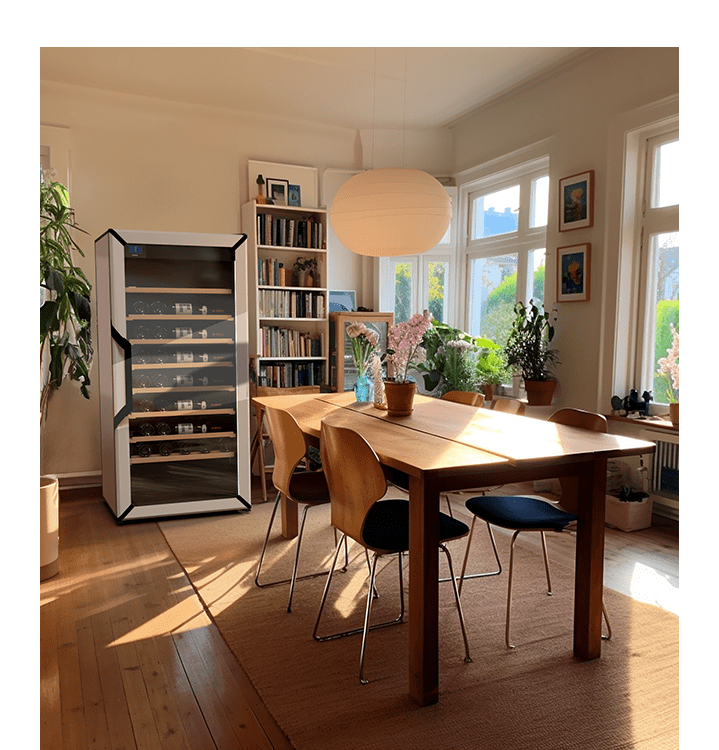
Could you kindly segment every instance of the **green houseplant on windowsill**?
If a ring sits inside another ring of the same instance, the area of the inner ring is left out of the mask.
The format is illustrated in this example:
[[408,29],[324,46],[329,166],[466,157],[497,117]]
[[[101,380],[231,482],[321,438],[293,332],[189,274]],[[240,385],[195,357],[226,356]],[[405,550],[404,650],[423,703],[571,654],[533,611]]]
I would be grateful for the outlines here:
[[89,371],[92,363],[90,285],[82,270],[75,265],[72,254],[76,251],[83,255],[72,234],[77,228],[73,209],[69,205],[68,190],[59,182],[47,182],[43,179],[40,186],[40,356],[41,384],[40,403],[41,505],[40,513],[41,581],[59,572],[58,555],[58,483],[55,477],[42,476],[43,464],[44,431],[50,399],[66,377],[79,382],[81,395],[89,399]]
[[527,400],[530,405],[547,405],[551,403],[556,383],[552,373],[552,367],[559,362],[557,350],[548,347],[554,336],[555,330],[550,320],[550,313],[531,301],[526,305],[521,301],[516,303],[514,308],[515,316],[505,348],[507,364],[516,371],[521,372],[527,393]]

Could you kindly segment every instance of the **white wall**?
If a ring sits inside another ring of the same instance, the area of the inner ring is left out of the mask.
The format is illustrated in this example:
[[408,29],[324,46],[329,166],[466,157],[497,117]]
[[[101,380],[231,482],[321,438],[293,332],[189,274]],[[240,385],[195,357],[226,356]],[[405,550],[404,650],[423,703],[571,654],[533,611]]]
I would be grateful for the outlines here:
[[[551,184],[547,241],[547,302],[555,298],[556,247],[591,242],[591,299],[587,302],[558,304],[556,343],[562,364],[557,368],[561,404],[606,412],[610,407],[607,396],[611,398],[618,275],[617,227],[619,222],[618,201],[622,187],[622,139],[616,136],[630,113],[679,94],[678,48],[604,48],[554,76],[492,106],[468,116],[451,128],[454,138],[456,175],[521,149],[532,150],[531,145],[541,141],[549,156]],[[594,227],[588,229],[558,232],[558,181],[563,177],[595,169]]]
[[[251,159],[316,167],[320,176],[328,168],[353,171],[362,168],[363,158],[359,134],[354,130],[266,118],[249,113],[188,105],[41,81],[41,123],[58,127],[44,130],[63,133],[62,149],[69,150],[71,197],[79,225],[89,233],[79,239],[86,256],[78,263],[94,281],[94,239],[109,228],[168,231],[230,233],[241,231],[240,207],[249,200],[247,162]],[[45,460],[47,473],[88,473],[100,471],[99,411],[96,396],[85,402],[75,385],[67,382],[51,400]],[[328,285],[332,288],[356,288],[360,304],[373,306],[375,281],[372,263],[355,263],[356,257],[330,245]],[[452,155],[446,142],[440,153],[435,147],[436,135],[425,136],[413,133],[409,157],[431,162],[440,172],[449,172]],[[96,381],[96,366],[90,379]],[[407,166],[428,167],[408,162]]]

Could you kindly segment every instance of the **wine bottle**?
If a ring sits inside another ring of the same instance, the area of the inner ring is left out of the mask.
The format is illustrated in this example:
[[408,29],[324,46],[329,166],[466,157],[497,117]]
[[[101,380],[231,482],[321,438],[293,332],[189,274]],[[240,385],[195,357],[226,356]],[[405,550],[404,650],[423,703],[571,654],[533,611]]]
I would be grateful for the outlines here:
[[164,436],[172,434],[172,430],[169,424],[165,421],[161,421],[156,423],[155,428],[158,435],[162,435]]
[[170,456],[172,453],[172,443],[166,442],[159,445],[159,453],[163,456]]
[[193,307],[191,303],[174,303],[174,310],[175,314],[180,315],[193,315]]
[[193,338],[193,331],[191,327],[181,326],[183,327],[178,326],[173,329],[174,338],[180,339],[183,338]]
[[133,305],[133,310],[134,314],[139,315],[146,315],[149,308],[147,302],[143,300],[136,300]]
[[176,351],[176,361],[179,363],[192,363],[194,360],[194,356],[193,352],[186,352]]
[[138,388],[146,388],[151,387],[152,383],[151,379],[148,375],[143,373],[133,377],[133,387]]
[[141,443],[138,447],[138,455],[144,458],[149,457],[152,453],[152,448],[150,443]]
[[177,387],[183,387],[181,386],[190,387],[194,385],[194,379],[192,375],[181,374],[173,377],[173,385]]
[[159,373],[154,375],[152,380],[154,387],[165,388],[169,386],[169,380],[167,376],[163,373]]
[[164,302],[157,300],[159,301],[154,301],[149,305],[150,314],[157,315],[166,315],[168,311],[167,306]]

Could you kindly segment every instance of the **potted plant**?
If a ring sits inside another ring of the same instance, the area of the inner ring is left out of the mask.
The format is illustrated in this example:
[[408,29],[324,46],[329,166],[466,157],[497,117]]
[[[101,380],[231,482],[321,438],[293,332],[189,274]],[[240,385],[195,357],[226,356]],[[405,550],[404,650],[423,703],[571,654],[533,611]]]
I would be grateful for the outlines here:
[[515,318],[505,348],[507,364],[519,372],[524,380],[528,403],[532,405],[550,405],[557,382],[551,374],[551,367],[558,362],[557,351],[548,347],[554,336],[555,329],[550,320],[550,313],[539,307],[531,299],[528,305],[520,301],[514,306]]
[[679,426],[679,333],[674,324],[670,324],[670,328],[672,333],[672,346],[668,348],[666,357],[660,358],[658,361],[659,367],[656,374],[663,375],[666,379],[666,396],[669,402],[670,419],[675,426]]
[[[82,270],[74,264],[73,255],[75,251],[83,255],[73,236],[73,230],[83,231],[76,225],[74,211],[70,206],[67,189],[60,183],[42,181],[40,188],[40,358],[41,380],[40,408],[41,462],[43,454],[45,425],[50,397],[66,378],[79,381],[81,394],[88,399],[89,371],[92,362],[90,284]],[[57,551],[58,523],[58,487],[56,477],[41,477],[41,580],[59,572]]]
[[511,378],[502,347],[489,339],[482,339],[486,343],[481,347],[476,366],[478,381],[487,401],[491,401],[493,397],[495,388]]
[[391,375],[384,382],[388,416],[406,416],[411,414],[416,384],[414,380],[409,374],[410,367],[415,367],[425,358],[426,354],[422,346],[423,338],[431,324],[431,314],[426,310],[423,315],[414,314],[409,321],[398,323],[390,327],[388,332],[387,355],[388,371]]

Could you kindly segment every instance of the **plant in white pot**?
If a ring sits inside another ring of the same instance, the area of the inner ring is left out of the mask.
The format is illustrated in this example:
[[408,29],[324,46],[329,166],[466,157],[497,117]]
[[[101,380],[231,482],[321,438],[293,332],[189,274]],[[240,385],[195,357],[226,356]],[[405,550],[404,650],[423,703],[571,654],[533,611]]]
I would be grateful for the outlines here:
[[44,431],[50,397],[66,378],[79,381],[81,394],[88,399],[89,371],[92,363],[90,285],[84,273],[74,262],[73,253],[84,254],[72,235],[75,230],[83,231],[76,225],[67,190],[61,183],[42,180],[40,187],[40,372],[41,379],[40,406],[41,492],[41,581],[58,572],[57,537],[57,512],[58,490],[56,478],[42,476],[43,468]]
[[515,316],[505,349],[507,364],[521,373],[524,380],[528,403],[532,405],[547,405],[551,403],[556,383],[551,371],[553,365],[559,363],[557,351],[548,347],[554,336],[555,329],[550,320],[550,314],[531,300],[528,305],[518,301],[514,308]]

